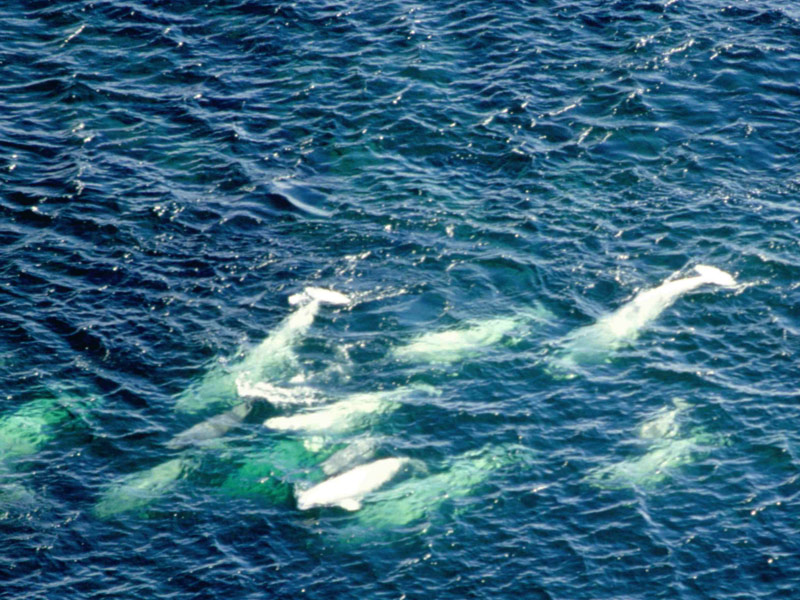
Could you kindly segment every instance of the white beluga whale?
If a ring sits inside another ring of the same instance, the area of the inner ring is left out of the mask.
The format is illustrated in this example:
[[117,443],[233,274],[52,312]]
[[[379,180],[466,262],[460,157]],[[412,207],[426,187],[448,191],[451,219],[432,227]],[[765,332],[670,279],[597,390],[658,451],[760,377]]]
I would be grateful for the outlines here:
[[304,289],[304,291],[293,295],[288,298],[291,305],[305,304],[316,302],[326,304],[343,306],[349,304],[351,300],[349,296],[331,289],[309,286]]
[[463,327],[442,331],[422,334],[405,345],[397,347],[393,350],[394,357],[406,361],[420,361],[434,363],[448,363],[456,361],[474,353],[478,350],[495,344],[519,327],[520,323],[518,319],[512,318],[499,318],[478,322],[470,323]]
[[628,487],[650,488],[666,480],[674,469],[693,462],[695,453],[700,451],[701,447],[697,440],[690,438],[673,438],[654,445],[649,451],[642,455],[614,463],[610,465],[592,470],[586,479],[599,488],[620,489]]
[[177,397],[175,407],[177,411],[194,413],[221,406],[233,406],[239,402],[239,391],[249,396],[260,396],[269,393],[261,388],[266,380],[289,379],[298,373],[295,345],[307,332],[323,304],[341,306],[348,304],[350,300],[346,295],[332,290],[316,287],[306,287],[303,291],[289,297],[289,304],[296,309],[287,317],[258,345],[246,353],[241,360],[230,365],[216,365],[196,384],[191,386]]
[[392,411],[399,407],[398,403],[389,402],[376,395],[370,394],[360,394],[319,408],[294,414],[289,416],[279,416],[270,418],[264,421],[264,426],[270,429],[280,431],[292,431],[311,434],[328,433],[339,433],[367,425],[378,415]]
[[470,320],[462,325],[441,331],[428,332],[417,336],[405,344],[397,347],[392,351],[393,357],[406,362],[412,361],[445,364],[455,362],[477,354],[482,350],[503,342],[513,343],[515,339],[524,335],[528,326],[531,322],[548,320],[553,314],[538,305],[511,317],[503,317],[481,320]]
[[333,403],[313,408],[287,416],[272,417],[264,421],[264,427],[277,431],[296,432],[311,435],[339,434],[357,429],[366,427],[376,421],[379,416],[392,412],[401,406],[400,400],[418,391],[430,394],[437,393],[434,389],[427,386],[412,386],[395,390],[354,394]]
[[360,510],[362,498],[378,489],[394,477],[410,459],[404,458],[386,458],[355,467],[341,474],[328,479],[305,490],[296,491],[298,509],[303,510],[326,506],[337,506],[349,511]]
[[725,287],[736,286],[736,281],[730,274],[715,267],[704,265],[699,265],[694,268],[698,275],[675,279],[670,279],[658,286],[638,293],[633,299],[614,312],[599,319],[593,324],[580,328],[564,337],[548,361],[549,365],[555,372],[568,372],[578,364],[595,363],[607,359],[614,351],[636,339],[640,332],[683,295],[704,285],[713,285]]
[[678,398],[673,398],[673,408],[661,410],[652,417],[641,424],[638,429],[639,439],[654,440],[662,440],[676,437],[679,430],[679,424],[677,419],[680,413],[690,406],[685,400]]

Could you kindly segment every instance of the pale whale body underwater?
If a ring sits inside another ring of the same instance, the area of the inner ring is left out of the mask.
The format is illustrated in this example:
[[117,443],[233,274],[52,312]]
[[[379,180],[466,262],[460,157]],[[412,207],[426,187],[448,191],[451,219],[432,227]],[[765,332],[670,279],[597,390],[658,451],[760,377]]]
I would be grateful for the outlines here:
[[[212,369],[199,384],[177,398],[176,410],[194,413],[220,407],[227,409],[174,436],[165,446],[182,453],[150,469],[129,475],[110,485],[95,507],[96,515],[106,518],[122,512],[144,508],[191,475],[202,464],[198,454],[224,448],[223,436],[246,420],[255,402],[266,402],[284,413],[265,419],[263,428],[284,439],[233,461],[239,465],[219,489],[228,495],[282,499],[293,496],[299,510],[334,508],[358,512],[360,521],[374,528],[400,526],[422,518],[445,500],[467,494],[496,468],[513,461],[501,459],[510,453],[501,447],[466,454],[454,460],[450,469],[425,477],[414,477],[395,485],[391,480],[410,460],[406,458],[371,459],[378,447],[373,438],[357,437],[400,407],[407,396],[421,393],[433,397],[438,392],[426,385],[386,391],[353,394],[332,401],[328,393],[290,381],[299,373],[294,347],[309,329],[322,305],[343,306],[349,303],[348,296],[320,288],[309,288],[289,299],[295,310],[260,344],[231,367]],[[623,344],[631,343],[643,329],[681,296],[704,285],[734,286],[734,277],[717,268],[699,264],[696,276],[672,279],[636,295],[630,302],[592,325],[578,329],[561,340],[547,365],[558,373],[608,357]],[[692,460],[705,440],[702,434],[678,436],[677,417],[687,405],[680,404],[640,426],[640,437],[651,445],[645,454],[592,470],[585,481],[601,487],[652,486],[663,481],[668,473]],[[395,358],[423,363],[449,363],[476,355],[476,351],[504,341],[533,321],[550,314],[540,310],[533,316],[469,322],[466,326],[422,335],[392,351]],[[284,380],[279,386],[269,379]]]
[[18,471],[18,465],[36,454],[67,429],[79,429],[84,425],[84,421],[95,403],[91,397],[80,397],[73,394],[64,392],[30,400],[11,414],[0,416],[0,510],[5,506],[33,506],[37,503],[35,495],[27,486],[25,473]]
[[673,399],[673,407],[664,409],[642,423],[637,429],[639,442],[647,445],[647,450],[643,453],[634,453],[629,457],[613,463],[593,469],[587,474],[586,481],[597,487],[611,489],[634,488],[651,489],[669,479],[682,466],[690,464],[699,456],[706,454],[713,448],[723,444],[723,437],[713,436],[696,429],[688,435],[681,435],[682,429],[679,419],[690,405],[681,399]]
[[407,343],[393,348],[392,355],[400,361],[435,364],[448,364],[479,356],[481,352],[497,344],[506,344],[511,345],[526,335],[534,324],[539,324],[551,320],[554,315],[545,308],[538,304],[513,316],[468,321],[462,325],[440,331],[426,332],[415,337]]
[[14,504],[31,504],[34,500],[34,495],[25,485],[22,478],[13,472],[17,462],[37,453],[55,434],[55,428],[69,419],[69,412],[54,398],[43,398],[29,401],[11,414],[0,417],[0,506]]

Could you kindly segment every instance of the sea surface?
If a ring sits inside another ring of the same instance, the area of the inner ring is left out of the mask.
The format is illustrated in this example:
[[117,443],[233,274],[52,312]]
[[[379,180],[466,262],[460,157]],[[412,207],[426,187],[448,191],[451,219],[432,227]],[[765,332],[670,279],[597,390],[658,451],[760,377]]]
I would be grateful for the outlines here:
[[[771,599],[800,597],[800,4],[788,0],[274,1],[263,0],[22,0],[2,3],[0,45],[0,597],[17,599],[136,598],[500,599]],[[300,511],[296,497],[324,479],[323,462],[347,447],[341,470],[387,458],[403,458],[401,472],[358,497],[359,510],[323,505]],[[735,277],[735,285],[704,284],[665,301],[645,320],[623,311],[641,291],[694,276],[697,265],[711,265]],[[291,417],[359,403],[350,421],[315,431],[276,427]],[[200,439],[176,444],[174,436],[220,415],[235,416]],[[313,301],[306,288],[332,289],[349,297],[345,304]],[[242,372],[263,397],[241,392]]]

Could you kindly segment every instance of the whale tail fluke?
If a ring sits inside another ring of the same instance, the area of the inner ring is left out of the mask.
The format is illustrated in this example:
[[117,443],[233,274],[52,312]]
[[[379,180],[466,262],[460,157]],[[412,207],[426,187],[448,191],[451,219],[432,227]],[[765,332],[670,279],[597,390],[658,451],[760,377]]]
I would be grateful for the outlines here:
[[350,298],[344,294],[333,290],[316,287],[307,287],[301,292],[290,296],[288,300],[290,305],[306,304],[314,301],[322,304],[339,305],[346,305],[350,303]]
[[695,271],[708,283],[723,286],[735,286],[736,282],[733,276],[726,272],[716,267],[705,265],[695,265]]

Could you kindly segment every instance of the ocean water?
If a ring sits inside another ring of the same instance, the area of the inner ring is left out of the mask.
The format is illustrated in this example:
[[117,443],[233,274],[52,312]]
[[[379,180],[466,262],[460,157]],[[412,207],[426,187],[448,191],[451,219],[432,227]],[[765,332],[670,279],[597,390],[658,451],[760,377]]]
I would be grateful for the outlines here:
[[[780,0],[569,0],[417,2],[55,0],[25,0],[3,6],[0,57],[0,598],[330,598],[765,599],[800,598],[800,7]],[[359,511],[330,505],[299,511],[297,494],[356,465],[392,457],[408,459],[398,474],[359,497]],[[731,273],[736,285],[703,284],[678,296],[636,295],[693,276],[699,264]],[[350,301],[339,305],[299,297],[308,287],[341,291]]]

